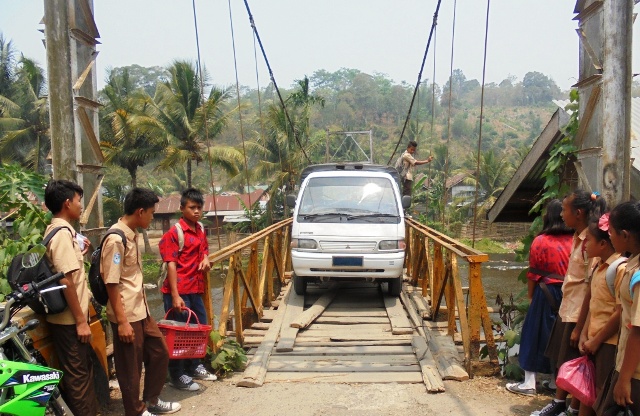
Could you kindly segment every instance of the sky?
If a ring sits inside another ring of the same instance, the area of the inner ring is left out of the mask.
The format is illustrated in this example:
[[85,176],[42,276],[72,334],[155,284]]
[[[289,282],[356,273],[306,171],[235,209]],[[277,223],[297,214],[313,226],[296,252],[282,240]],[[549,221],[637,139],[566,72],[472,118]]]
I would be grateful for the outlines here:
[[[404,81],[415,86],[438,0],[247,0],[277,83],[281,87],[290,87],[295,81],[322,69],[333,72],[341,68],[353,68],[369,74],[383,73],[397,83]],[[494,0],[490,2],[486,81],[498,83],[511,75],[521,81],[526,72],[537,71],[549,75],[564,91],[577,82],[578,50],[577,21],[573,21],[575,0]],[[95,19],[101,36],[97,64],[98,89],[103,87],[108,68],[137,64],[143,66],[169,66],[174,59],[197,60],[197,53],[192,0],[93,0]],[[233,86],[236,80],[231,25],[232,20],[239,84],[254,88],[267,86],[269,75],[259,48],[257,63],[254,54],[254,40],[243,0],[195,0],[201,56],[212,83],[221,86]],[[482,80],[482,69],[487,2],[480,0],[457,0],[456,27],[453,33],[453,0],[442,0],[435,41],[431,44],[422,78],[432,80],[435,48],[436,82],[442,86],[449,77],[453,35],[453,67],[461,69],[468,79]],[[0,31],[6,39],[12,40],[16,49],[45,66],[45,53],[42,41],[43,0],[0,0]],[[640,72],[640,44],[633,45],[633,72]]]

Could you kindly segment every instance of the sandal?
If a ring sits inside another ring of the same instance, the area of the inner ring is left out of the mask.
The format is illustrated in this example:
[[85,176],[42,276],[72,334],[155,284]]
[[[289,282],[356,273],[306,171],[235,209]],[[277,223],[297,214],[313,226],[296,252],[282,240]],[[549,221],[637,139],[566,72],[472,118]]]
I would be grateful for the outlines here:
[[506,385],[506,389],[511,392],[514,393],[526,396],[536,396],[537,394],[535,388],[531,388],[529,389],[520,387],[520,383],[509,383],[507,384]]

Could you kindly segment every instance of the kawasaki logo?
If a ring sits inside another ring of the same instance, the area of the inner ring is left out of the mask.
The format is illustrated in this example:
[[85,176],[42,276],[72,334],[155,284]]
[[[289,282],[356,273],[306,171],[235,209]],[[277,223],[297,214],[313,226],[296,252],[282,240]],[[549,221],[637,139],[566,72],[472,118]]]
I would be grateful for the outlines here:
[[22,383],[35,382],[54,380],[59,380],[60,378],[60,373],[58,372],[50,372],[52,373],[48,373],[36,375],[26,374],[22,376]]

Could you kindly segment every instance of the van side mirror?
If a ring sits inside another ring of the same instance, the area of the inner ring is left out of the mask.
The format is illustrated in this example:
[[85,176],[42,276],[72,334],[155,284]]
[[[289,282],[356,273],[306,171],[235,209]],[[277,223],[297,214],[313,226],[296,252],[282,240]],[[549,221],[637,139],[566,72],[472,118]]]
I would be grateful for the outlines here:
[[407,209],[410,208],[411,204],[411,196],[407,195],[403,195],[401,201],[403,209]]
[[287,196],[286,194],[286,205],[291,208],[294,208],[296,204],[296,195],[292,194],[288,194]]

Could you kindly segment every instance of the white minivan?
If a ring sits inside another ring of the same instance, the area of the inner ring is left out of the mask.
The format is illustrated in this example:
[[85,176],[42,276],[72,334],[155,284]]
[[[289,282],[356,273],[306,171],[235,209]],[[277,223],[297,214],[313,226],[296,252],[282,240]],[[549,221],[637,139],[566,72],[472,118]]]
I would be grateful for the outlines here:
[[301,296],[305,293],[308,280],[364,280],[388,282],[389,293],[397,297],[401,292],[405,250],[405,232],[404,209],[410,207],[411,197],[401,195],[400,179],[397,171],[392,167],[377,165],[351,163],[347,164],[327,164],[308,166],[302,173],[298,195],[287,195],[287,206],[294,207],[291,241],[291,252],[294,290]]

